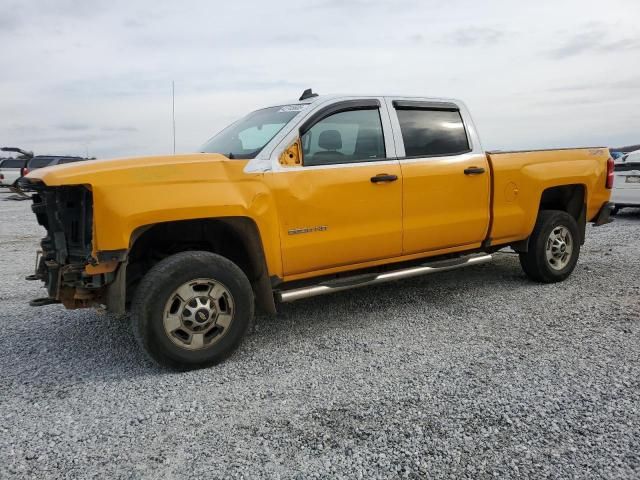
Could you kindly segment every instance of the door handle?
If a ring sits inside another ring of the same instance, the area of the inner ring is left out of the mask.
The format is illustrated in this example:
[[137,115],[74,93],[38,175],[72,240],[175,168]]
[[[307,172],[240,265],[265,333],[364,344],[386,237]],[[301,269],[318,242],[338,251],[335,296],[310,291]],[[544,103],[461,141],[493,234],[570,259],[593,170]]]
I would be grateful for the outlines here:
[[392,182],[397,180],[398,179],[397,175],[383,174],[378,174],[370,179],[372,183],[379,183]]
[[464,174],[466,175],[470,175],[483,174],[485,171],[485,169],[481,167],[469,167],[464,170]]

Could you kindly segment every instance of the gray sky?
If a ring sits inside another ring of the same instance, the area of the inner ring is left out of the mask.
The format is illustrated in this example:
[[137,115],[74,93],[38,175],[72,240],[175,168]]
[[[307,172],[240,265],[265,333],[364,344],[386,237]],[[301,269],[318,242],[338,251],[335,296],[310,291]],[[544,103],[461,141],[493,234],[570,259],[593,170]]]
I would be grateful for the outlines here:
[[485,148],[537,148],[582,145],[620,145],[640,142],[640,0],[481,1],[348,0],[278,1],[125,1],[93,2],[88,0],[24,1],[0,0],[0,93],[0,143],[52,154],[89,154],[100,157],[171,152],[171,79],[176,81],[177,150],[195,152],[204,141],[227,124],[257,107],[296,99],[307,86],[320,93],[403,94],[456,97],[465,100],[475,118]]

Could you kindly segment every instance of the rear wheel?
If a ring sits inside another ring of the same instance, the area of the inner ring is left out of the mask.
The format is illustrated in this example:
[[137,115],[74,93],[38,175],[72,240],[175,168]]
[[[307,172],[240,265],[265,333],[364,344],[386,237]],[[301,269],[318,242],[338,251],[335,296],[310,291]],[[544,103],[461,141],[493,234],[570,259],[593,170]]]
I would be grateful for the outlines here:
[[253,293],[249,281],[239,267],[224,257],[205,251],[190,251],[173,255],[156,264],[143,278],[136,291],[132,308],[133,328],[136,339],[151,359],[164,366],[176,369],[189,369],[207,367],[223,360],[237,348],[253,317],[254,303]]
[[575,219],[565,211],[549,210],[544,210],[539,213],[534,230],[529,240],[528,252],[519,254],[521,265],[525,273],[532,279],[539,282],[550,283],[561,281],[567,278],[575,268],[580,253],[580,238],[578,226]]

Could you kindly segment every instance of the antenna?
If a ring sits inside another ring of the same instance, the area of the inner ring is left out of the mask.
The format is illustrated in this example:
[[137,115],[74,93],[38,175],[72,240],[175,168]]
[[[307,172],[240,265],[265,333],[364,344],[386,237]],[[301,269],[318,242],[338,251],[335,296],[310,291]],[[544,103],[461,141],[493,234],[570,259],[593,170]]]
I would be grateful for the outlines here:
[[317,93],[313,93],[311,88],[309,88],[305,90],[304,91],[301,96],[300,95],[299,101],[305,100],[309,98],[317,97],[318,95]]
[[175,155],[176,151],[176,136],[175,115],[175,83],[172,79],[172,116],[173,138],[173,155]]

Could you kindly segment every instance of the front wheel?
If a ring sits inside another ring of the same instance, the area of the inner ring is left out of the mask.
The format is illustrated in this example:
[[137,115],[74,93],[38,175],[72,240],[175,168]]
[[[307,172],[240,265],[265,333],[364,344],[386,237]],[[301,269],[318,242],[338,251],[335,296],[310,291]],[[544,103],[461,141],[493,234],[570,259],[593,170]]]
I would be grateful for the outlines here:
[[133,328],[136,339],[151,359],[163,366],[182,370],[206,367],[219,363],[236,349],[248,328],[254,313],[254,298],[250,283],[241,269],[226,258],[209,252],[199,251],[191,251],[175,254],[162,260],[148,272],[137,287],[133,302],[132,311]]
[[549,210],[544,210],[539,213],[534,230],[530,238],[528,251],[519,255],[521,265],[525,273],[533,280],[544,283],[551,283],[564,280],[572,273],[578,260],[580,249],[580,236],[578,226],[575,219],[565,211]]

